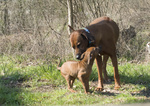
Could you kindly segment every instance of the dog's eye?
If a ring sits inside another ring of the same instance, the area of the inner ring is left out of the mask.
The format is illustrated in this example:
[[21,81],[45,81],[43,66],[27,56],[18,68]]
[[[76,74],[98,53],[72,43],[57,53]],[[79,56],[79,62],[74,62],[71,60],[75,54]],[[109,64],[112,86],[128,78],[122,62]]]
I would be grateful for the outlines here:
[[77,48],[79,48],[81,43],[78,43],[77,46]]
[[91,54],[91,58],[93,55],[94,54]]
[[90,55],[91,59],[93,57],[93,53],[91,53]]
[[75,46],[73,46],[73,49],[75,49]]

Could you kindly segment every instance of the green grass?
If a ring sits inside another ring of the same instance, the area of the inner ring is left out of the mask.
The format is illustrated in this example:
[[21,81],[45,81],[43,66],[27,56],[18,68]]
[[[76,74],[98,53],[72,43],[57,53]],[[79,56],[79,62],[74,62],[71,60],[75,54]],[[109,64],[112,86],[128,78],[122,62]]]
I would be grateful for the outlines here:
[[120,104],[135,103],[139,103],[150,102],[150,65],[143,64],[131,64],[127,63],[119,66],[119,71],[121,83],[122,88],[121,86],[120,90],[113,90],[114,86],[113,75],[113,67],[110,65],[107,66],[107,70],[110,80],[111,78],[111,83],[107,84],[104,84],[105,91],[101,92],[93,91],[97,85],[97,76],[98,78],[97,72],[96,65],[94,64],[92,73],[90,77],[90,88],[92,93],[88,95],[85,94],[80,81],[76,80],[74,84],[74,88],[78,93],[72,93],[68,91],[65,79],[61,76],[60,72],[56,68],[56,64],[39,64],[40,62],[34,66],[34,64],[30,65],[23,65],[27,62],[28,64],[28,58],[21,57],[19,56],[15,57],[5,56],[0,56],[0,105],[56,105],[69,105],[94,104],[98,105],[103,104]]

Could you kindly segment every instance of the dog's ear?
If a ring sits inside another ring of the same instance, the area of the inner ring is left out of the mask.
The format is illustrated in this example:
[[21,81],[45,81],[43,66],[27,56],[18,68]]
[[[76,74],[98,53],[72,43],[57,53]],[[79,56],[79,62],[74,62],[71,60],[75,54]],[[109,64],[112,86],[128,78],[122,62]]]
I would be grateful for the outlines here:
[[89,34],[82,32],[81,35],[82,37],[88,40],[90,45],[94,45],[95,40],[94,37]]
[[69,24],[68,26],[72,31],[76,31],[73,29],[73,26],[72,28]]
[[89,40],[87,36],[85,35],[87,34],[81,33],[81,36],[86,39]]
[[92,36],[90,36],[89,39],[89,44],[93,46],[95,41],[94,37]]

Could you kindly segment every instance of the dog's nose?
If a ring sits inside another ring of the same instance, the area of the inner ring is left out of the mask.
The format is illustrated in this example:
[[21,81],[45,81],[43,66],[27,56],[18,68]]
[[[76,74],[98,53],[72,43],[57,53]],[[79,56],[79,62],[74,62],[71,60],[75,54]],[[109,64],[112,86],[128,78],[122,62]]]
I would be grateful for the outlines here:
[[76,59],[80,59],[80,55],[78,53],[76,56]]

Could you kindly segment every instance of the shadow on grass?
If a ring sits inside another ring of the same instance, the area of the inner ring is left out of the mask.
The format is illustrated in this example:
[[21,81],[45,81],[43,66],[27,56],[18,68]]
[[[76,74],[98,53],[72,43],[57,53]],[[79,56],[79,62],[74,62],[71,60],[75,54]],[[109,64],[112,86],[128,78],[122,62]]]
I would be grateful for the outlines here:
[[144,85],[145,89],[143,90],[142,90],[138,93],[136,94],[139,95],[149,97],[150,97],[150,76],[146,74],[143,75],[131,76],[120,75],[121,79],[122,77],[121,82],[124,83],[129,84],[130,83],[135,85],[139,85],[137,86],[141,87],[139,86],[143,87]]
[[[135,95],[144,96],[148,98],[150,97],[150,77],[149,70],[144,71],[144,67],[142,71],[135,70],[136,68],[137,67],[133,67],[129,68],[126,66],[122,68],[125,68],[127,67],[127,71],[126,68],[125,71],[121,71],[120,74],[119,72],[121,85],[122,87],[126,84],[130,85],[131,84],[135,85],[137,88],[134,89],[139,90],[139,92],[132,94],[132,93],[130,94]],[[108,78],[111,80],[109,81],[111,82],[107,83],[104,82],[104,84],[108,85],[112,85],[112,82],[114,87],[114,78],[113,69],[109,69],[111,70],[108,70],[109,73]],[[97,69],[95,68],[94,67],[92,73],[90,77],[90,81],[97,81],[98,78]],[[110,96],[115,96],[116,94],[115,92],[114,94],[111,92],[104,92],[103,94]],[[128,88],[126,90],[132,91],[130,90],[135,88],[131,88],[129,85]],[[94,86],[97,86],[97,82],[96,85]],[[131,69],[133,70],[130,70]]]
[[[150,87],[146,87],[146,89],[141,91],[140,92],[138,95],[143,95],[147,97],[150,97]],[[149,100],[150,102],[150,99]]]
[[[150,97],[150,76],[146,74],[144,75],[130,76],[129,74],[129,76],[121,74],[120,73],[120,77],[121,85],[128,84],[132,84],[137,85],[139,86],[135,89],[138,89],[141,91],[133,94],[131,93],[133,95],[146,96],[147,98]],[[109,76],[109,77],[111,80],[111,82],[114,81],[114,76]],[[132,88],[131,86],[131,89],[129,85],[128,89],[131,90]],[[145,88],[142,90],[139,89],[142,89],[143,86]],[[109,84],[108,82],[107,84]]]
[[[19,74],[12,74],[6,77],[4,76],[0,76],[0,105],[24,105],[22,93],[24,91],[21,88],[23,82],[30,79],[26,79],[28,78]],[[28,87],[30,86],[25,86]]]

